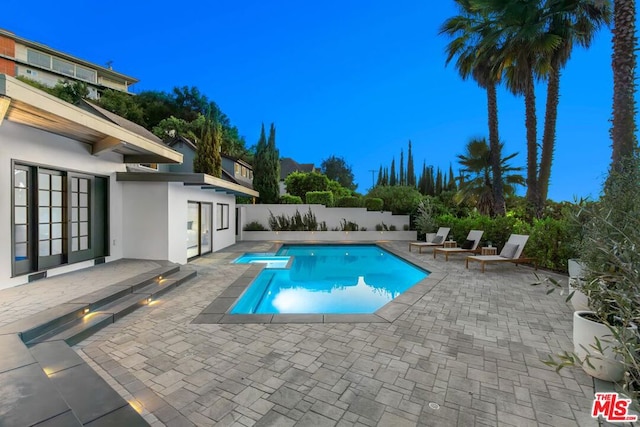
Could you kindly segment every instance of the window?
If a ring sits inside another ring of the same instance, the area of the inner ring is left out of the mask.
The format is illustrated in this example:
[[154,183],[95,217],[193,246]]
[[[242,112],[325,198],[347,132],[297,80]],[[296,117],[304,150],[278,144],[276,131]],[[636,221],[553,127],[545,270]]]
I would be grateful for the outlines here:
[[241,168],[239,164],[237,163],[235,163],[234,166],[234,174],[235,176],[239,176],[241,172]]
[[253,171],[251,170],[249,170],[249,179],[253,179]]
[[140,163],[139,166],[155,170],[158,170],[158,164],[156,163]]
[[88,68],[77,65],[76,66],[76,71],[75,69],[76,77],[79,79],[87,81],[92,83],[96,83],[97,79],[96,74],[97,76],[96,71]]
[[30,64],[55,71],[62,74],[92,83],[96,83],[97,79],[97,74],[95,70],[75,64],[75,63],[65,60],[35,50],[29,49],[27,51],[27,62]]
[[217,204],[217,219],[216,217],[217,225],[217,230],[224,230],[229,228],[229,204]]
[[50,69],[51,67],[51,56],[28,48],[27,55],[27,63]]
[[74,64],[70,62],[66,61],[53,57],[52,60],[52,68],[53,70],[72,77],[75,75]]
[[242,175],[243,177],[247,177],[247,171],[248,171],[246,167],[244,166],[242,166]]

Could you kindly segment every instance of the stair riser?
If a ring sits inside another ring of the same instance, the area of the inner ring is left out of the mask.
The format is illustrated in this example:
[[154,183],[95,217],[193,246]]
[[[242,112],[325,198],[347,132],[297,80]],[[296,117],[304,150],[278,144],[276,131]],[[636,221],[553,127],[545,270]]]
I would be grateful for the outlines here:
[[156,275],[153,277],[132,286],[132,293],[136,293],[136,290],[138,290],[152,283],[157,281],[158,276],[167,277],[171,275],[180,271],[180,267],[179,266],[175,266],[168,269],[163,272],[163,273]]
[[111,316],[101,321],[96,323],[76,334],[69,337],[64,340],[70,347],[84,340],[92,335],[96,332],[105,327],[113,323],[114,323],[114,318],[115,317]]
[[46,334],[51,331],[56,329],[67,323],[72,322],[84,316],[85,308],[82,308],[66,315],[61,317],[56,318],[51,321],[44,323],[35,328],[25,331],[21,332],[20,336],[22,340],[26,343],[31,341],[38,337]]

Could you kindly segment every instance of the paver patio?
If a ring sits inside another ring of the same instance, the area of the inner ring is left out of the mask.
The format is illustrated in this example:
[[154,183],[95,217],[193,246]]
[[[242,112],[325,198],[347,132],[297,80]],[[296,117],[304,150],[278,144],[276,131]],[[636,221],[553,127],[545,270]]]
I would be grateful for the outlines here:
[[[75,350],[153,425],[184,426],[194,425],[319,426],[381,425],[385,426],[548,425],[558,426],[597,425],[589,415],[593,397],[593,380],[578,369],[565,369],[559,374],[539,361],[549,354],[571,349],[571,309],[558,292],[546,296],[545,288],[529,286],[534,279],[532,268],[492,264],[483,275],[478,268],[464,269],[464,257],[434,261],[430,253],[409,253],[406,242],[385,243],[420,265],[445,277],[392,323],[191,324],[192,320],[250,267],[228,263],[240,253],[268,251],[270,243],[241,243],[188,264],[198,270],[198,276],[160,299],[112,324],[76,346]],[[37,305],[50,300],[46,292],[53,294],[57,304],[118,280],[117,275],[126,273],[127,263],[132,275],[158,266],[151,261],[125,261],[96,268],[97,273],[80,272],[0,291],[0,325],[48,307]],[[64,292],[65,285],[74,284],[75,292]],[[114,267],[117,274],[100,273]]]

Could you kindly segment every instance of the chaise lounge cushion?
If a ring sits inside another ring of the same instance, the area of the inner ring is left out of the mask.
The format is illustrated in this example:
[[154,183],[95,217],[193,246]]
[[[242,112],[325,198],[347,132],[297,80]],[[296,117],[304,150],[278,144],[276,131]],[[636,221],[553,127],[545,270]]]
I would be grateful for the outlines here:
[[474,240],[469,240],[467,239],[461,246],[462,249],[469,250],[474,248],[475,242]]
[[506,243],[502,250],[500,254],[501,257],[506,258],[513,259],[518,249],[519,245],[511,243]]
[[436,235],[431,241],[431,243],[438,244],[442,243],[444,239],[444,237],[440,235]]

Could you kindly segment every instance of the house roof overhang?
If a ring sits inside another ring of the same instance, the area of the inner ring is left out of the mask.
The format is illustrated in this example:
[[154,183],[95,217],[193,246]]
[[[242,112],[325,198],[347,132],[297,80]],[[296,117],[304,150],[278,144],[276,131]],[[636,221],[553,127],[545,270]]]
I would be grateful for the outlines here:
[[201,173],[187,173],[147,172],[116,172],[116,181],[127,182],[179,182],[186,186],[199,186],[205,190],[214,190],[240,196],[259,197],[259,192],[240,185],[215,177]]
[[91,154],[96,155],[109,150],[123,155],[123,163],[182,163],[182,155],[163,144],[151,140],[104,118],[48,94],[12,77],[0,73],[0,126],[3,119],[29,126],[86,143],[91,146]]

